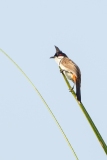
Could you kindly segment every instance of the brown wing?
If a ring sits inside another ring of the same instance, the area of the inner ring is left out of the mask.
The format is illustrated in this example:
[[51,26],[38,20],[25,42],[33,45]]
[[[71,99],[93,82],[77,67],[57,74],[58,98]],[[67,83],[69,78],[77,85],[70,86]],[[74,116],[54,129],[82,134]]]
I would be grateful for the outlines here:
[[73,61],[66,57],[65,57],[61,60],[61,64],[66,68],[68,72],[72,72],[78,79],[81,84],[81,72],[79,68]]

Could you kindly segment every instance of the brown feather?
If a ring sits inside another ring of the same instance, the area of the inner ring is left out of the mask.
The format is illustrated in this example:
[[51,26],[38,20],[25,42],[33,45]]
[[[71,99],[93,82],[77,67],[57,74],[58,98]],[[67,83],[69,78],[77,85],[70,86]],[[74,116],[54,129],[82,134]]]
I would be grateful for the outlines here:
[[81,72],[79,68],[73,61],[66,57],[64,57],[60,62],[60,66],[63,65],[69,73],[71,72],[72,73],[76,76],[79,83],[81,84]]

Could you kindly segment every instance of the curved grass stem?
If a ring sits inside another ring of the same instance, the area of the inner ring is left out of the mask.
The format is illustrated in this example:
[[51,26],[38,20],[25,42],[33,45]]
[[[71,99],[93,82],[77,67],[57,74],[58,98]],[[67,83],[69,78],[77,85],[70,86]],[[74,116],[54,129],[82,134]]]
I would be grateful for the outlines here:
[[74,150],[67,137],[60,125],[53,113],[44,99],[38,90],[29,78],[24,72],[17,64],[17,63],[12,60],[12,58],[1,49],[0,50],[14,65],[15,65],[25,77],[29,82],[38,94],[42,100],[48,110],[55,121],[59,128],[65,139],[68,144],[74,155],[76,160],[78,160],[78,158]]
[[[95,125],[90,116],[86,110],[83,104],[78,101],[76,97],[76,95],[73,89],[71,92],[74,97],[79,105],[84,114],[87,119],[95,134],[98,139],[106,154],[107,154],[107,146],[99,132]],[[70,83],[68,81],[64,73],[62,72],[63,77],[69,89],[71,89]]]

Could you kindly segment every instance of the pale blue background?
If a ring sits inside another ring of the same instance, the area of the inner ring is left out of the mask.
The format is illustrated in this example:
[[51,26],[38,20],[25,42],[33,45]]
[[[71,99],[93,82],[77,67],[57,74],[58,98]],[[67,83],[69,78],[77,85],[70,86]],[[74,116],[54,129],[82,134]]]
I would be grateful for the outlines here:
[[[62,127],[66,134],[80,160],[106,160],[107,157],[90,126],[87,121],[77,103],[69,92],[56,63],[48,58],[54,55],[55,52],[54,45],[58,46],[61,50],[67,54],[71,59],[77,63],[81,70],[82,74],[82,101],[84,105],[94,122],[106,143],[107,143],[107,1],[105,0],[64,0],[37,0],[0,0],[0,46],[24,71],[39,90],[45,99]],[[41,100],[34,90],[25,78],[15,66],[0,52],[0,160],[51,160],[70,160],[75,158],[69,147],[51,116]]]

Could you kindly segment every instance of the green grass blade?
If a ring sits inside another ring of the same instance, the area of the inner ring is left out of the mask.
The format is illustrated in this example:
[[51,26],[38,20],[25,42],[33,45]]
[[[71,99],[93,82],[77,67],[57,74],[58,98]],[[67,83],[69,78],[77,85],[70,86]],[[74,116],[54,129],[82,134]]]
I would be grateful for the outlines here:
[[[83,104],[78,101],[76,97],[76,95],[73,89],[72,92],[71,92],[74,97],[79,105],[84,114],[92,128],[95,134],[98,139],[106,154],[107,154],[107,146],[99,132],[95,125],[90,116],[86,110]],[[71,89],[70,83],[68,81],[64,73],[62,72],[63,77],[69,89]]]
[[59,128],[64,137],[70,148],[74,155],[76,160],[78,160],[78,158],[74,150],[67,137],[60,125],[53,113],[44,99],[38,90],[29,78],[24,72],[17,64],[17,63],[13,61],[11,57],[9,57],[9,55],[5,53],[1,48],[0,50],[14,65],[15,65],[25,77],[29,82],[38,94],[42,100],[48,110],[55,121]]

